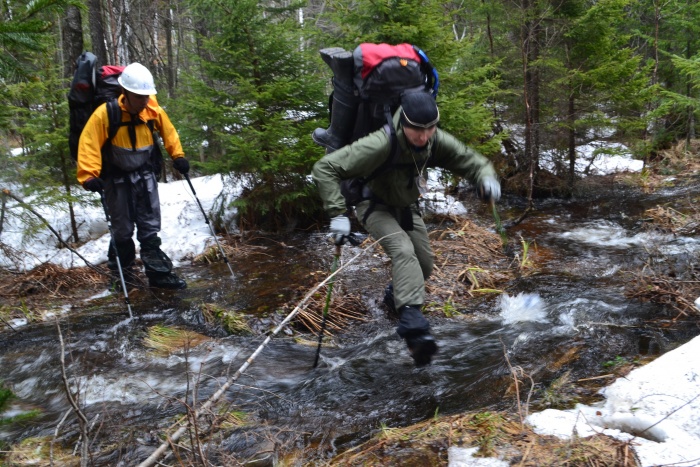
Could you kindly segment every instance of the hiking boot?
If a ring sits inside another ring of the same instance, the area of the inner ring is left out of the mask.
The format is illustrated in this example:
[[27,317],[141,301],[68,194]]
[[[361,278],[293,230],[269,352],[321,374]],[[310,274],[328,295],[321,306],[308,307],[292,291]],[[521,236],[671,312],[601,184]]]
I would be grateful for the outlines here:
[[421,305],[407,305],[400,308],[399,324],[396,331],[399,336],[405,339],[410,353],[417,367],[424,366],[430,364],[432,357],[437,351],[437,346],[435,340],[430,333],[430,327],[428,322],[421,310]]
[[415,363],[416,367],[420,367],[428,365],[431,363],[432,356],[437,352],[437,345],[433,336],[429,334],[430,333],[412,337],[406,338],[406,342],[410,353]]
[[164,274],[149,274],[149,286],[159,288],[177,290],[185,289],[187,287],[187,283],[183,279],[179,278],[176,274],[172,273],[168,273]]
[[396,330],[397,333],[400,337],[405,338],[412,337],[429,333],[429,323],[421,311],[421,305],[405,305],[400,308],[399,313],[399,324]]
[[384,297],[383,302],[390,312],[396,313],[396,310],[394,298],[393,284],[391,281],[386,287],[384,293]]

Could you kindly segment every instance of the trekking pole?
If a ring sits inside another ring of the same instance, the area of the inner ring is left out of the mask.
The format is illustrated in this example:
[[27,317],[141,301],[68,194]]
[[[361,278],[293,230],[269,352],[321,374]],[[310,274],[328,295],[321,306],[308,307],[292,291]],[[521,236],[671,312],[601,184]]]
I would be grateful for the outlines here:
[[110,247],[113,248],[116,259],[119,274],[122,288],[124,295],[130,318],[134,318],[133,317],[128,294],[120,259],[116,245],[115,236],[105,198],[103,191],[99,191],[102,205],[104,210],[107,224],[111,236]]
[[[328,310],[335,280],[335,276],[328,284],[328,289],[322,315],[322,322],[318,337],[318,344],[313,367],[316,368],[318,363],[321,349],[323,336],[327,322]],[[342,244],[343,240],[341,238],[341,242],[336,242],[336,245],[333,263],[331,269],[331,275],[336,271],[341,253]]]
[[496,206],[494,198],[490,198],[490,203],[496,227],[496,232],[500,235],[503,247],[506,247],[508,242],[507,235],[504,228],[502,224]]
[[235,276],[231,266],[228,259],[219,242],[215,233],[212,225],[206,213],[203,208],[201,203],[197,196],[197,195],[188,175],[189,174],[183,174],[189,186],[204,217],[206,224],[208,225],[212,235],[229,270],[233,279],[235,280]]

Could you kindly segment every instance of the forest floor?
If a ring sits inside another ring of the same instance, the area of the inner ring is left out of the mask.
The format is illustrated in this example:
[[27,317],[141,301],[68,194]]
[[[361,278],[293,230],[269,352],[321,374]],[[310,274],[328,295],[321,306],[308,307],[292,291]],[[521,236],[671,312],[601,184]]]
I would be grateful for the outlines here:
[[[511,465],[532,466],[637,466],[630,444],[605,436],[565,440],[536,434],[523,420],[529,408],[519,400],[513,413],[481,412],[437,417],[405,428],[386,428],[370,440],[333,458],[327,465],[340,466],[447,466],[448,448],[462,446],[479,448],[475,456],[500,458]],[[499,236],[486,227],[465,219],[445,218],[431,233],[431,241],[437,257],[435,273],[427,284],[428,300],[427,313],[448,313],[445,302],[457,308],[476,295],[494,291],[530,266],[521,250],[517,255],[506,251]],[[68,270],[48,264],[25,274],[0,271],[0,325],[8,326],[11,319],[24,318],[30,322],[43,320],[40,309],[48,310],[58,302],[76,301],[104,287],[106,269],[98,270],[79,268]],[[633,289],[628,290],[629,297],[669,304],[679,315],[697,313],[693,303],[700,293],[697,281],[687,281],[683,278],[662,276],[646,271]],[[687,157],[675,151],[667,153],[662,164],[640,174],[621,174],[588,180],[588,184],[622,183],[650,191],[668,182],[669,174],[676,178],[674,183],[687,183],[700,173],[700,164],[697,157]],[[654,228],[684,235],[697,235],[700,228],[700,212],[690,199],[688,206],[658,207],[647,212],[649,224]],[[324,304],[320,301],[310,303],[307,312],[301,314],[299,322],[313,332],[319,324],[303,318],[318,314]],[[239,244],[235,254],[245,255],[247,250]],[[294,453],[290,453],[285,465],[294,465]],[[518,379],[513,377],[513,397],[517,393]],[[632,368],[619,368],[620,376]],[[444,304],[431,308],[430,303]],[[339,309],[343,308],[342,302],[335,305]]]

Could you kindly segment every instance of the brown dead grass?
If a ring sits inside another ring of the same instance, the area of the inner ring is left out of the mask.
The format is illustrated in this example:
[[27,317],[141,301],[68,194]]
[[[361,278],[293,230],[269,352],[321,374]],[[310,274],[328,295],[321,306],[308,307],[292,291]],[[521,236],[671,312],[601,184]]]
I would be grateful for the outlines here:
[[[330,336],[335,332],[341,331],[353,323],[370,321],[367,308],[359,295],[338,293],[335,286],[327,310],[326,324],[325,333]],[[298,313],[296,321],[308,330],[316,334],[320,331],[326,300],[328,287],[324,287],[307,301],[307,306]],[[327,311],[332,309],[332,313]]]
[[208,336],[189,330],[161,325],[155,325],[148,328],[148,333],[143,342],[144,346],[151,349],[156,355],[165,356],[189,350],[204,342],[211,340]]
[[333,458],[326,466],[361,466],[366,467],[398,465],[405,466],[445,466],[448,462],[448,449],[453,446],[466,448],[478,447],[476,457],[495,457],[506,461],[513,465],[527,467],[562,466],[600,467],[604,466],[633,467],[638,465],[632,453],[630,444],[602,435],[584,438],[575,437],[570,440],[562,440],[555,437],[536,434],[529,426],[520,424],[510,413],[481,412],[438,417],[404,428],[383,428],[370,440]]
[[665,206],[657,206],[645,211],[643,220],[647,222],[646,225],[648,229],[652,229],[666,233],[685,236],[696,235],[700,232],[700,212],[696,212],[694,207],[689,207],[685,210],[691,209],[691,212],[684,213],[673,207]]
[[65,298],[70,296],[72,292],[78,289],[90,288],[103,285],[106,277],[106,270],[98,269],[97,270],[87,267],[68,269],[49,263],[44,263],[26,274],[14,274],[4,271],[0,272],[0,297],[9,298],[25,297],[38,294],[47,295],[51,298]]
[[700,152],[700,139],[694,139],[687,145],[685,141],[679,142],[669,149],[660,152],[660,159],[653,164],[657,170],[664,169],[686,174],[691,173],[697,173],[700,169],[700,158],[697,157]]
[[[677,313],[674,320],[700,314],[693,301],[700,295],[700,277],[692,265],[695,261],[690,257],[688,264],[678,263],[665,266],[663,261],[658,262],[650,260],[640,270],[631,272],[632,279],[626,291],[626,297],[665,305]],[[684,236],[694,236],[700,234],[700,210],[698,210],[698,199],[691,197],[680,197],[671,205],[658,205],[645,211],[642,218],[646,229],[666,234]],[[684,143],[662,153],[661,164],[678,172],[677,177],[681,179],[686,178],[693,180],[692,176],[700,171],[700,141],[692,141],[690,148],[686,148]],[[662,176],[649,177],[656,181],[648,185],[660,186],[661,182],[656,183]],[[650,259],[657,255],[654,251],[650,251]]]
[[495,233],[467,218],[450,218],[450,227],[441,228],[430,232],[431,244],[435,254],[435,265],[433,273],[426,283],[427,302],[438,304],[450,303],[455,308],[465,308],[470,299],[477,295],[500,293],[502,285],[515,277],[515,271],[511,264],[511,260],[504,251],[501,237]]
[[245,241],[241,236],[233,235],[227,235],[218,245],[215,243],[206,248],[204,252],[193,257],[192,260],[195,263],[203,263],[210,264],[223,261],[222,252],[226,255],[226,259],[234,257],[245,257],[251,254],[266,250],[265,247],[251,244]]
[[693,301],[700,295],[700,281],[676,279],[658,274],[648,268],[637,273],[634,280],[630,284],[625,294],[629,298],[666,305],[677,313],[673,321],[683,318],[700,314]]

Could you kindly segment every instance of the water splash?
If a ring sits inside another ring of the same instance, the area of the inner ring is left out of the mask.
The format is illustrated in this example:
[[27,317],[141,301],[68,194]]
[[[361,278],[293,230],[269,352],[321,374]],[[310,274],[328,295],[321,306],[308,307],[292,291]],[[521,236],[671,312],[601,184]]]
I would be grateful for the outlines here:
[[504,324],[511,324],[521,322],[548,322],[545,303],[538,294],[525,293],[521,293],[516,296],[510,296],[506,294],[501,295],[499,303],[500,310],[500,316],[502,317]]
[[637,245],[653,244],[659,236],[648,232],[642,232],[632,235],[620,225],[609,221],[598,221],[585,223],[581,226],[572,228],[559,234],[560,237],[574,242],[605,247],[624,249]]

